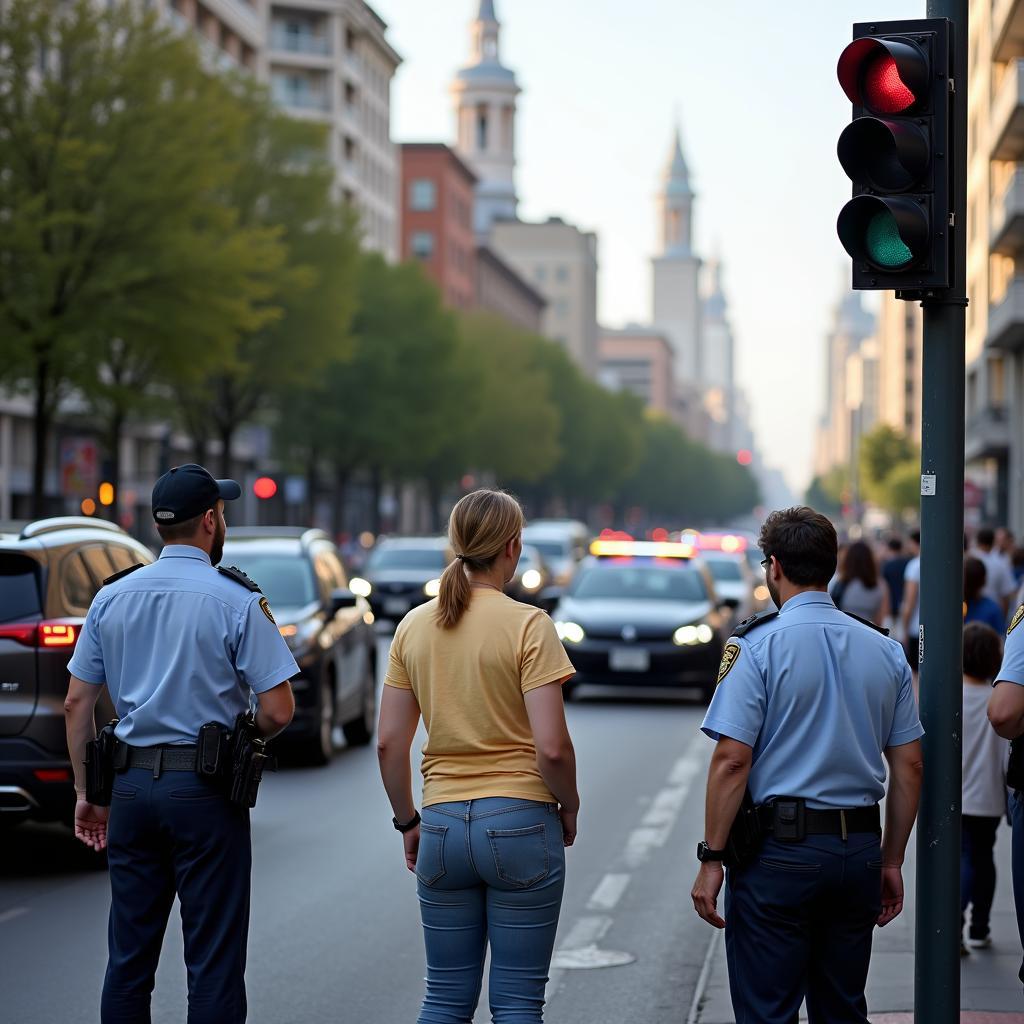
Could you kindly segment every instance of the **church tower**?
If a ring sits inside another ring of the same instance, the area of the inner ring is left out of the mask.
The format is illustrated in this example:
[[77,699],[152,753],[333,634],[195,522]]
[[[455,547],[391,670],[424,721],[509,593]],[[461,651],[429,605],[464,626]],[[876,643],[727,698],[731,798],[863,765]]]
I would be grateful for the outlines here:
[[457,152],[478,177],[473,225],[479,238],[486,238],[494,220],[512,220],[516,219],[517,201],[514,180],[515,156],[515,134],[514,130],[516,98],[520,91],[513,72],[501,64],[499,49],[500,25],[496,16],[493,0],[480,0],[478,14],[471,26],[471,61],[457,73],[451,88],[457,120]]
[[657,198],[660,252],[652,261],[653,279],[653,324],[668,336],[675,354],[676,381],[690,389],[701,389],[704,375],[701,354],[701,331],[702,309],[699,283],[701,262],[693,250],[693,203],[695,199],[677,125]]

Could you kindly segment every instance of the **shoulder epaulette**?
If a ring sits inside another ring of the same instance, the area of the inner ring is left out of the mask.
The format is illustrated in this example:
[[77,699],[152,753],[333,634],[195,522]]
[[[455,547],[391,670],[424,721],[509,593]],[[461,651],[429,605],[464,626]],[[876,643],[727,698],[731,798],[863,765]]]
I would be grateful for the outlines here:
[[261,588],[243,571],[237,567],[218,565],[217,571],[243,586],[251,592],[262,593]]
[[778,610],[772,610],[759,613],[749,617],[741,622],[733,628],[731,635],[737,637],[743,637],[751,631],[766,622],[770,621],[778,616]]
[[1017,609],[1010,622],[1007,631],[1007,637],[1014,631],[1024,618],[1024,604],[1021,604]]
[[126,576],[143,567],[146,563],[139,563],[135,564],[112,575],[103,580],[102,587],[110,584]]
[[889,635],[889,629],[881,626],[869,620],[854,613],[840,609],[845,614],[861,623],[866,625],[888,637]]

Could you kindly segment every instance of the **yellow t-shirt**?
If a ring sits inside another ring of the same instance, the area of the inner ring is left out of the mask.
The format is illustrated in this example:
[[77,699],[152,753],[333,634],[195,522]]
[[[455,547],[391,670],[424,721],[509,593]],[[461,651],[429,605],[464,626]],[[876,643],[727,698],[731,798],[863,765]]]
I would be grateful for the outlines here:
[[542,610],[514,601],[496,590],[474,588],[469,605],[458,625],[446,631],[436,622],[437,599],[412,610],[399,624],[392,642],[385,684],[414,692],[429,736],[423,748],[424,805],[499,796],[549,802],[555,801],[537,769],[535,749],[523,695],[531,689],[570,678],[575,673],[550,618]]

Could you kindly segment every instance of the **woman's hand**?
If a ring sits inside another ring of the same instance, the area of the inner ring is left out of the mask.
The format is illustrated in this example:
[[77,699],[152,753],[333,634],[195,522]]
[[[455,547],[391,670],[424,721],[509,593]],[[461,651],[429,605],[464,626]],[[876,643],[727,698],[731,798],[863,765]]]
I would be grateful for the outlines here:
[[565,847],[570,847],[574,844],[577,834],[577,825],[578,811],[569,811],[560,806],[559,811],[563,834],[563,842]]
[[415,873],[421,831],[418,823],[416,827],[402,835],[406,862],[408,870]]

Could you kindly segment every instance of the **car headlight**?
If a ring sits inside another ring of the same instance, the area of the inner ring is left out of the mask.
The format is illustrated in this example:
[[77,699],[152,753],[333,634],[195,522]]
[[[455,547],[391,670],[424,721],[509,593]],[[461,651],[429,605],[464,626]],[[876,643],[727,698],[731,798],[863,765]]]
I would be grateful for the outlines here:
[[316,641],[320,628],[319,623],[313,619],[300,624],[286,625],[279,626],[279,630],[291,652],[295,655],[305,653],[310,646]]
[[710,643],[715,635],[709,625],[702,623],[698,625],[687,625],[676,630],[673,636],[673,642],[678,646],[693,646]]
[[423,590],[427,597],[433,598],[439,596],[440,586],[440,578],[436,578],[428,581],[424,586]]
[[579,624],[569,621],[556,621],[555,626],[557,634],[561,640],[576,644],[581,643],[585,637],[585,631]]
[[349,588],[352,593],[364,598],[369,597],[372,592],[372,586],[370,582],[362,578],[355,577],[351,579],[349,583]]
[[754,590],[754,597],[757,601],[761,602],[769,600],[770,596],[770,592],[767,586],[763,584],[759,584]]
[[534,569],[529,569],[523,573],[521,581],[523,588],[529,591],[537,590],[542,585],[542,577],[540,572]]

